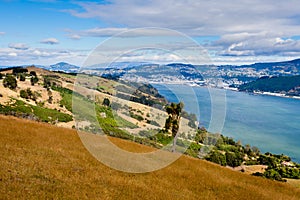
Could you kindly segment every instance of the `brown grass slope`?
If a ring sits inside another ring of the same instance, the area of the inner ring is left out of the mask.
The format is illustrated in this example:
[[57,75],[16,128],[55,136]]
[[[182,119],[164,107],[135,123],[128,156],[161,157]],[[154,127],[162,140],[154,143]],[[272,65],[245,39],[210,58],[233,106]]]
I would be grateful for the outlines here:
[[[247,175],[237,172],[200,160],[184,156],[168,167],[155,172],[142,174],[131,174],[117,171],[105,166],[93,158],[83,146],[76,132],[72,130],[60,128],[45,124],[9,117],[0,116],[0,199],[232,199],[300,199],[300,190],[292,187],[285,183],[281,183]],[[148,147],[117,139],[111,139],[117,144],[131,151],[144,151]]]

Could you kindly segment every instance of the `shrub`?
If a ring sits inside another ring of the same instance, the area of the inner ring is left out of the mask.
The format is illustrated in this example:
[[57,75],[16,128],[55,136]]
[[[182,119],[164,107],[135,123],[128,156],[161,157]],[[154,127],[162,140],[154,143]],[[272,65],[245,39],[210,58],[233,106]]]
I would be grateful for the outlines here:
[[155,126],[160,127],[160,124],[153,120],[151,120],[147,119],[146,121],[147,123]]
[[145,120],[144,119],[142,116],[135,114],[132,112],[130,112],[130,117],[131,117],[139,121]]
[[109,107],[110,105],[110,100],[108,98],[104,98],[102,105],[107,106]]
[[31,77],[30,82],[31,80],[31,84],[32,86],[40,80],[35,76],[33,77]]
[[227,165],[227,161],[226,156],[221,153],[218,151],[212,151],[206,158],[206,160],[219,164],[223,166],[226,166]]
[[13,74],[16,74],[14,75],[21,73],[26,73],[29,71],[27,69],[20,67],[15,67],[17,68],[13,68]]
[[273,169],[269,169],[265,171],[263,175],[265,177],[269,179],[280,181],[284,181],[278,171],[277,171]]
[[235,167],[240,166],[243,161],[243,159],[240,153],[238,153],[226,152],[225,157],[226,155],[226,161],[227,165],[232,166],[230,167]]
[[25,89],[27,90],[21,90],[20,92],[20,96],[23,98],[27,99],[31,99],[35,101],[36,100],[38,95],[41,95],[36,92],[32,92],[30,88]]
[[31,75],[36,77],[37,75],[35,71],[31,71],[30,74]]
[[4,87],[7,87],[12,90],[16,88],[17,86],[17,81],[13,75],[8,75],[4,78],[3,83]]
[[26,91],[25,90],[21,90],[20,92],[20,96],[23,98],[28,99],[29,97]]
[[26,75],[23,73],[22,72],[19,76],[19,80],[21,81],[25,81],[26,79]]

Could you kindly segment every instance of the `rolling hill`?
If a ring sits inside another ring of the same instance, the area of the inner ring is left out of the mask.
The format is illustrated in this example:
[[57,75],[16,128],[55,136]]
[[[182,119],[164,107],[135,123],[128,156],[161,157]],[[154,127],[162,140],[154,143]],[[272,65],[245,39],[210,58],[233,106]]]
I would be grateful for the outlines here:
[[240,92],[241,91],[246,91],[251,92],[255,91],[266,92],[270,92],[283,93],[287,95],[291,95],[298,96],[300,95],[300,76],[282,76],[280,77],[263,77],[255,81],[244,84],[239,87]]
[[[10,117],[0,116],[0,163],[0,199],[233,199],[300,199],[300,190],[287,184],[248,175],[225,168],[205,161],[183,156],[168,167],[151,173],[135,174],[116,171],[100,163],[84,148],[75,130],[56,127],[48,124]],[[131,142],[115,138],[109,139],[121,148],[133,152],[139,152],[152,151],[152,148]]]

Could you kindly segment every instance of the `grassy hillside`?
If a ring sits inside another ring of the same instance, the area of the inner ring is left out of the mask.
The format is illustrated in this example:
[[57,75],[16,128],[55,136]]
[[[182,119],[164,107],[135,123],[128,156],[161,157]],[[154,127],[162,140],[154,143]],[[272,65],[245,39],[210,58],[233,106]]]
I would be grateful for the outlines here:
[[[46,124],[9,117],[0,116],[0,199],[273,199],[300,199],[300,190],[287,184],[251,176],[230,170],[208,162],[184,156],[171,165],[159,171],[141,174],[131,174],[113,170],[94,159],[83,146],[75,130],[60,128]],[[149,147],[111,137],[114,143],[127,150],[137,152],[143,152],[153,150]]]
[[254,92],[252,91],[272,92],[282,92],[286,93],[290,95],[300,95],[300,88],[299,90],[300,84],[300,76],[286,76],[282,77],[264,77],[252,82],[244,84],[239,87],[239,90],[243,91]]

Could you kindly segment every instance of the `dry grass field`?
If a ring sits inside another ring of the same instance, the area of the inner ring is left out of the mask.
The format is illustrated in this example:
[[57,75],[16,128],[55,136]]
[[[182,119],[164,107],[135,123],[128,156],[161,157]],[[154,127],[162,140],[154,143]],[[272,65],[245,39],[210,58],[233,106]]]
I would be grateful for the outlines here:
[[[300,190],[287,184],[273,181],[236,172],[205,161],[183,156],[171,165],[161,170],[150,173],[138,174],[133,174],[116,171],[100,163],[84,148],[76,131],[57,127],[45,124],[10,117],[0,116],[0,199],[128,199],[228,199],[260,199],[281,200],[300,199]],[[112,139],[114,143],[130,151],[149,151],[151,147],[145,147],[141,145],[118,139]]]

